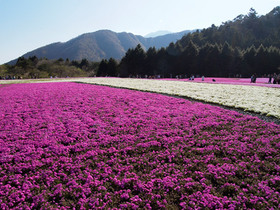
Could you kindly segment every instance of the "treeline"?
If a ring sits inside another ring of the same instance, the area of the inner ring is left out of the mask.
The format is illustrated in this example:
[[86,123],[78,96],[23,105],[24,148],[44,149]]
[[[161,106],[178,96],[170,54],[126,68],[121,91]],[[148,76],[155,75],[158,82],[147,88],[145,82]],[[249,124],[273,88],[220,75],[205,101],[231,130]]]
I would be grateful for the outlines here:
[[280,74],[280,52],[279,48],[273,47],[265,47],[261,45],[257,47],[253,45],[243,50],[237,47],[234,48],[226,42],[223,45],[207,43],[201,47],[190,41],[184,49],[179,43],[172,43],[166,48],[161,48],[159,51],[154,48],[150,48],[146,51],[139,45],[132,49],[128,50],[120,62],[112,58],[108,60],[103,59],[101,62],[90,62],[84,58],[82,61],[72,61],[60,59],[56,60],[39,59],[35,56],[27,58],[20,57],[15,65],[11,66],[7,65],[0,66],[0,79],[29,78],[70,77],[97,76],[139,77],[152,77],[159,75],[162,77],[189,77],[193,75],[221,77],[249,77],[253,74],[260,76],[276,73]]
[[275,47],[265,47],[261,44],[258,48],[253,45],[243,50],[238,47],[233,48],[227,41],[223,45],[215,43],[216,44],[207,43],[200,47],[191,40],[184,49],[179,42],[172,43],[166,48],[157,49],[153,47],[145,51],[140,44],[133,48],[128,50],[123,58],[119,62],[111,57],[109,60],[104,59],[100,62],[91,62],[86,59],[79,61],[73,61],[60,59],[56,60],[39,59],[35,56],[27,58],[20,57],[14,66],[4,65],[0,66],[0,79],[27,78],[74,77],[93,76],[142,77],[152,77],[156,76],[165,77],[189,77],[193,75],[220,77],[249,77],[253,74],[260,76],[277,73],[280,74],[280,49]]
[[97,73],[98,63],[94,62],[90,62],[86,59],[79,61],[71,61],[68,59],[65,60],[61,58],[56,60],[49,60],[45,58],[38,59],[36,56],[28,57],[30,58],[19,57],[15,65],[0,65],[0,79],[28,79],[58,77],[60,78],[65,77],[74,77],[93,76]]
[[162,77],[173,77],[178,76],[188,77],[192,75],[199,75],[221,77],[249,77],[253,74],[261,76],[280,72],[280,50],[275,47],[265,47],[261,45],[256,48],[254,45],[244,50],[238,48],[234,48],[226,42],[222,45],[206,43],[203,47],[199,47],[190,40],[186,48],[182,49],[181,45],[171,43],[169,47],[158,50],[154,48],[149,48],[146,53],[140,45],[133,49],[129,49],[118,65],[111,58],[109,61],[105,60],[102,61],[97,74],[99,76],[143,77],[148,77],[158,75]]

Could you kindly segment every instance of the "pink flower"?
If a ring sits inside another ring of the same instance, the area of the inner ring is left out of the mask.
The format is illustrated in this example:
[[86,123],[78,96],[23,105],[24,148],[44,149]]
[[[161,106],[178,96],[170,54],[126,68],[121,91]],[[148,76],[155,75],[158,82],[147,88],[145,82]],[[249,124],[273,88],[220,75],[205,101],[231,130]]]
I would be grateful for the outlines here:
[[269,209],[278,205],[280,179],[278,175],[280,165],[278,160],[280,149],[279,145],[280,127],[274,123],[267,123],[257,118],[205,104],[188,101],[184,99],[168,97],[159,94],[149,93],[84,84],[68,83],[40,84],[18,84],[1,87],[0,102],[0,207],[4,209],[20,208],[25,209],[65,209],[69,208],[90,209],[126,208],[137,209],[169,208],[198,209],[232,209],[238,207],[242,208]]

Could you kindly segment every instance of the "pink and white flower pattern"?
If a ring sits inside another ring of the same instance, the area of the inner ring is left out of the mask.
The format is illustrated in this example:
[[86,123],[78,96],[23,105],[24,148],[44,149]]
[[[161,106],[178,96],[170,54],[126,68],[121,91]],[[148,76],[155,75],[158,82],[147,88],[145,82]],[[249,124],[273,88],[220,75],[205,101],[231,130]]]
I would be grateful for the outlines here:
[[224,209],[280,209],[280,126],[273,123],[267,123],[257,118],[212,106],[157,94],[85,84],[69,83],[43,83],[39,84],[14,84],[0,87],[0,209],[142,209]]

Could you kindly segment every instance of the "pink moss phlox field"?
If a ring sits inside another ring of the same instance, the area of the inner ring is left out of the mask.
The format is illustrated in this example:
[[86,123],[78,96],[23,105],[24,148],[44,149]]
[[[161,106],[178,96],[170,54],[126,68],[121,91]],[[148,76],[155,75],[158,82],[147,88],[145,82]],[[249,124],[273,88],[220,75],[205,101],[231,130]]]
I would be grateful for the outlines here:
[[[205,77],[204,81],[202,81],[202,78],[196,78],[192,81],[191,81],[188,79],[180,79],[180,81],[195,82],[209,83],[218,84],[222,84],[241,85],[245,85],[258,86],[269,87],[280,88],[280,84],[274,84],[268,83],[269,79],[270,78],[257,78],[256,83],[251,83],[251,79],[249,78],[231,78],[213,77]],[[164,79],[167,80],[177,80],[175,79]],[[213,81],[214,80],[216,81]]]
[[0,209],[149,209],[280,209],[280,126],[273,123],[266,123],[257,118],[244,115],[217,107],[152,93],[146,93],[85,84],[69,83],[43,83],[39,84],[17,84],[1,87],[0,106]]

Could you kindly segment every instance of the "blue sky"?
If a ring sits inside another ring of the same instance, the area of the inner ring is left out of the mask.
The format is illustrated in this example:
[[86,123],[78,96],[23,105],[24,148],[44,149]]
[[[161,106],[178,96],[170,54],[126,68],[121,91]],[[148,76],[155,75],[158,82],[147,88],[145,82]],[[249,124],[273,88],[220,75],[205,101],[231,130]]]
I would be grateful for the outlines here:
[[275,6],[280,6],[280,0],[192,0],[97,0],[0,0],[0,65],[11,60],[17,58],[25,53],[45,45],[55,42],[64,42],[84,33],[97,31],[103,29],[109,29],[116,32],[131,32],[138,35],[145,35],[151,32],[162,30],[177,32],[190,29],[199,29],[206,28],[214,24],[218,26],[223,22],[234,19],[238,15],[242,14],[246,15],[251,7],[255,9],[259,15],[264,15],[271,11]]

